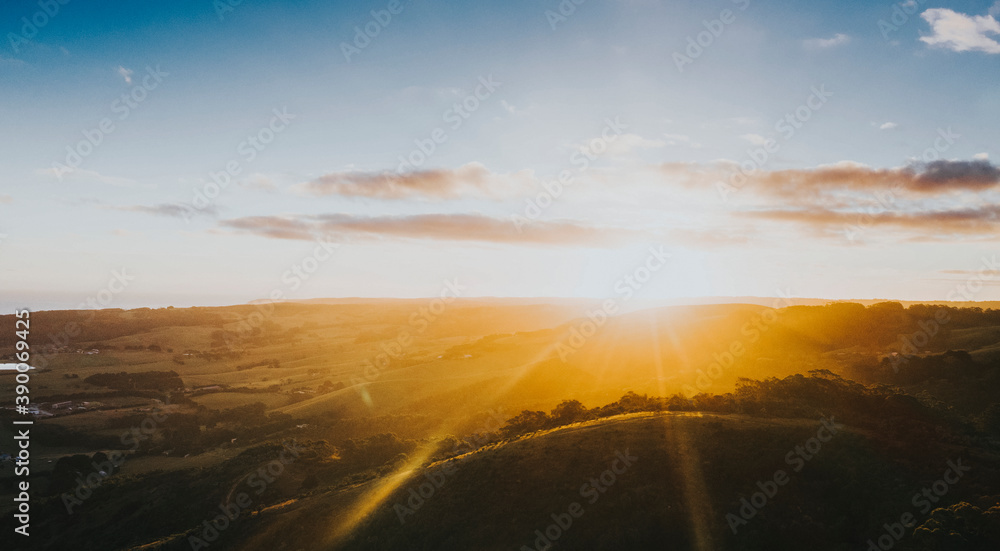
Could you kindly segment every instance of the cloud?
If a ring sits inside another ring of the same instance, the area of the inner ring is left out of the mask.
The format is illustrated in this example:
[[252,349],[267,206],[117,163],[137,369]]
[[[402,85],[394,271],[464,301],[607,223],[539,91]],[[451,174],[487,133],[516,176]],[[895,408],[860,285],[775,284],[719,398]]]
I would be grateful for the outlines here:
[[854,163],[843,163],[810,169],[793,169],[777,171],[752,173],[748,178],[758,192],[788,196],[816,196],[833,191],[844,190],[874,190],[888,188],[899,189],[921,194],[932,194],[958,190],[977,192],[992,188],[1000,183],[1000,169],[984,159],[964,160],[941,160],[895,168],[877,169]]
[[265,237],[279,239],[306,240],[313,240],[317,229],[316,224],[309,221],[301,220],[297,217],[277,216],[255,216],[223,221],[221,225]]
[[804,224],[825,232],[829,235],[843,234],[844,230],[853,227],[888,227],[913,231],[926,237],[936,235],[972,235],[995,236],[1000,226],[1000,206],[991,205],[983,207],[907,212],[884,210],[876,212],[862,212],[838,210],[815,207],[799,209],[774,209],[740,212],[738,216]]
[[24,64],[24,61],[19,59],[7,57],[0,55],[0,65],[20,66]]
[[1000,42],[987,35],[1000,34],[1000,24],[995,17],[997,5],[995,3],[988,16],[971,16],[944,8],[929,9],[922,13],[921,17],[930,24],[932,35],[924,36],[919,39],[932,47],[939,47],[957,52],[974,51],[980,51],[991,54],[1000,54]]
[[197,209],[189,205],[182,203],[165,203],[150,206],[142,205],[120,206],[107,206],[106,208],[122,211],[132,212],[177,218],[189,219],[194,216],[202,215],[209,216],[218,216],[218,210],[216,206],[210,205],[202,209]]
[[683,246],[697,248],[722,247],[738,245],[744,245],[750,242],[753,231],[750,227],[740,231],[722,230],[701,230],[677,229],[670,231],[669,235],[671,240]]
[[989,153],[987,152],[981,152],[973,155],[973,158],[977,160],[988,160],[989,158]]
[[[624,150],[631,151],[641,149],[651,149],[660,148],[667,145],[665,141],[660,139],[648,139],[636,134],[628,133],[623,133],[611,142],[608,149],[619,147]],[[670,138],[678,138],[678,135],[672,135],[666,134],[665,137]],[[681,139],[690,142],[690,138],[684,135]]]
[[34,172],[40,175],[53,177],[61,181],[65,179],[69,181],[88,182],[98,182],[118,186],[131,186],[135,184],[135,180],[129,178],[103,175],[95,171],[80,168],[64,169],[54,167],[45,169],[38,169]]
[[500,219],[477,214],[440,214],[366,217],[343,214],[321,215],[261,216],[246,217],[223,221],[222,226],[250,234],[279,239],[313,240],[321,236],[345,236],[365,238],[390,238],[470,241],[517,244],[606,246],[643,235],[636,231],[585,225],[570,221],[532,222],[519,230],[510,219]]
[[739,137],[749,142],[754,145],[763,146],[770,140],[761,135],[752,133],[740,135]]
[[[633,133],[623,133],[605,142],[606,151],[598,154],[608,157],[629,157],[641,150],[662,148],[668,145],[687,145],[693,147],[701,147],[695,143],[687,136],[666,134],[664,139],[649,139]],[[577,149],[581,151],[591,151],[594,140],[578,145]]]
[[726,180],[731,172],[727,168],[731,164],[738,169],[738,164],[720,160],[713,163],[704,164],[684,161],[662,163],[652,167],[657,174],[669,184],[677,184],[686,187],[703,187],[714,190],[717,184]]
[[880,131],[881,130],[889,130],[894,129],[898,127],[898,124],[894,122],[885,122],[879,126]]
[[978,159],[970,161],[953,161],[941,160],[927,163],[922,173],[916,175],[913,181],[918,190],[932,190],[942,187],[964,187],[975,190],[991,187],[1000,182],[1000,167],[994,166],[987,160]]
[[452,101],[455,99],[460,99],[467,94],[459,87],[436,87],[408,86],[401,89],[397,95],[401,100],[425,103],[429,101]]
[[239,184],[247,189],[270,192],[278,191],[278,187],[275,183],[274,179],[263,174],[255,173]]
[[0,204],[9,204],[13,203],[13,199],[10,195],[0,194]]
[[[682,134],[663,134],[663,140],[644,140],[649,144],[649,148],[655,147],[672,146],[686,146],[694,148],[699,148],[703,146],[701,144],[693,140],[690,136]],[[636,136],[633,134],[625,134],[621,137],[628,136]]]
[[132,84],[132,80],[131,76],[134,72],[132,70],[124,68],[123,66],[119,66],[117,69],[118,74],[121,75],[127,84]]
[[478,163],[470,163],[456,169],[439,169],[418,171],[406,173],[386,172],[373,173],[369,172],[341,172],[327,174],[308,182],[292,186],[293,192],[314,196],[327,196],[331,195],[385,199],[401,199],[414,197],[451,198],[459,197],[470,191],[482,193],[490,191],[488,185],[492,175],[484,166]]
[[830,38],[816,38],[804,40],[803,44],[806,48],[813,49],[826,49],[831,48],[849,43],[851,41],[851,37],[842,33],[838,33]]
[[865,228],[888,228],[901,233],[897,237],[919,240],[941,240],[958,235],[992,240],[1000,229],[1000,205],[968,206],[969,196],[958,196],[961,200],[949,206],[942,202],[930,203],[928,197],[955,192],[978,193],[997,188],[1000,183],[1000,168],[983,159],[966,160],[941,160],[898,168],[877,169],[854,163],[844,163],[807,170],[785,170],[751,175],[756,193],[779,198],[783,205],[733,213],[738,218],[750,218],[798,224],[811,229],[821,236],[843,238]]

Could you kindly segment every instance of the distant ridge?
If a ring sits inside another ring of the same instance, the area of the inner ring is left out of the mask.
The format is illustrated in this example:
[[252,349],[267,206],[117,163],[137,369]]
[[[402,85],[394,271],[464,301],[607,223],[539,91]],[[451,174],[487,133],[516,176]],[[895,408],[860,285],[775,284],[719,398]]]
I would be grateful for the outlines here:
[[[722,296],[718,297],[698,297],[675,299],[662,299],[644,300],[637,298],[627,303],[628,309],[642,309],[666,306],[680,306],[726,304],[750,304],[771,307],[782,307],[786,305],[803,306],[820,306],[835,303],[857,303],[867,306],[884,302],[897,302],[906,307],[919,304],[948,306],[957,308],[968,307],[977,307],[985,309],[1000,309],[1000,301],[948,301],[942,300],[910,301],[884,298],[864,299],[836,299],[793,297],[785,300],[779,297],[738,296]],[[604,298],[545,297],[462,297],[457,302],[467,305],[477,304],[490,305],[511,305],[550,304],[563,306],[578,305],[589,305],[601,302]],[[282,301],[295,303],[310,304],[345,305],[425,302],[436,297],[409,298],[348,297],[342,298],[319,298]],[[263,300],[250,303],[269,302]]]

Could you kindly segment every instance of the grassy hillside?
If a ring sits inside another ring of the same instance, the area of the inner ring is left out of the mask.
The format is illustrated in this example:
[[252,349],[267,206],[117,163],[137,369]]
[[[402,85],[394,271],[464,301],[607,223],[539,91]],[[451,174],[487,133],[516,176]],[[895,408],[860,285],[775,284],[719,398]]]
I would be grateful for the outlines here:
[[[416,300],[89,312],[39,312],[33,343],[32,401],[43,410],[32,429],[32,479],[40,527],[48,549],[74,544],[81,549],[184,549],[225,504],[294,440],[310,450],[285,468],[209,548],[254,549],[530,549],[554,519],[575,519],[553,546],[568,549],[610,548],[772,549],[807,540],[822,549],[857,549],[906,511],[912,494],[941,477],[949,459],[961,456],[976,464],[975,476],[949,490],[940,512],[927,512],[896,549],[972,549],[992,529],[999,484],[995,475],[1000,434],[1000,314],[992,310],[874,304],[800,305],[777,309],[751,304],[672,306],[602,317],[580,302],[460,301],[433,315],[428,301]],[[817,433],[821,416],[834,416],[841,431],[760,511],[733,535],[728,516],[787,464],[785,454]],[[580,489],[627,451],[640,459],[592,504]],[[69,515],[65,501],[110,453],[127,458]],[[400,522],[398,505],[445,468],[445,483]],[[13,482],[10,462],[0,465],[0,513],[9,520]],[[15,390],[12,372],[0,374],[0,401],[12,404]],[[953,533],[974,539],[960,544],[925,539]],[[578,519],[567,511],[575,500],[585,512]],[[1,442],[12,442],[13,433],[3,424]],[[15,351],[0,344],[0,358]]]
[[[253,535],[237,544],[240,549],[308,548],[325,549],[518,549],[522,545],[533,547],[538,534],[577,502],[584,512],[556,539],[554,549],[781,549],[805,546],[812,549],[855,549],[881,534],[881,523],[892,522],[910,508],[911,495],[940,477],[950,461],[961,457],[976,469],[949,492],[943,506],[978,497],[983,489],[998,487],[998,455],[954,446],[929,446],[917,457],[892,457],[892,448],[913,443],[883,441],[865,430],[837,424],[837,432],[810,460],[788,464],[785,455],[818,434],[820,419],[765,419],[734,415],[650,413],[623,415],[535,434],[411,472],[344,541],[334,537],[345,516],[344,503],[366,499],[377,483],[304,498],[267,512],[247,524]],[[732,531],[725,516],[738,513],[742,499],[758,491],[757,481],[771,481],[779,468],[787,472],[788,480],[756,515]],[[446,470],[444,482],[411,513],[396,507],[415,504],[411,492]],[[599,485],[605,492],[581,491],[581,487],[613,467],[623,471]],[[920,543],[918,539],[903,544],[907,550]],[[632,465],[619,462],[626,453]]]

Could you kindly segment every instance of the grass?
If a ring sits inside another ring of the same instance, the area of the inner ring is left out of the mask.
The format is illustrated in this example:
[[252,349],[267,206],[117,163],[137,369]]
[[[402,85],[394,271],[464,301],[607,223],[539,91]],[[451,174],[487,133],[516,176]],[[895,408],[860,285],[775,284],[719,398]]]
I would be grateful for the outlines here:
[[268,410],[278,408],[284,405],[288,402],[288,396],[275,393],[249,393],[220,392],[198,396],[192,399],[197,403],[211,409],[224,410],[258,402],[263,403]]

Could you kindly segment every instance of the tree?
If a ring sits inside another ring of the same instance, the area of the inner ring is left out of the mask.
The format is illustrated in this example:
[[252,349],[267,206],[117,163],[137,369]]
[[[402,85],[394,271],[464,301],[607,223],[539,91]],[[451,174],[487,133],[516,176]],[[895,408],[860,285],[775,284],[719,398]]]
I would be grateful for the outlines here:
[[501,433],[505,438],[509,438],[536,431],[541,429],[548,425],[550,419],[543,411],[534,411],[524,410],[512,419],[508,420],[506,425],[501,429]]
[[570,424],[576,422],[585,420],[589,418],[586,407],[580,402],[576,400],[565,400],[554,408],[550,414],[555,426]]

